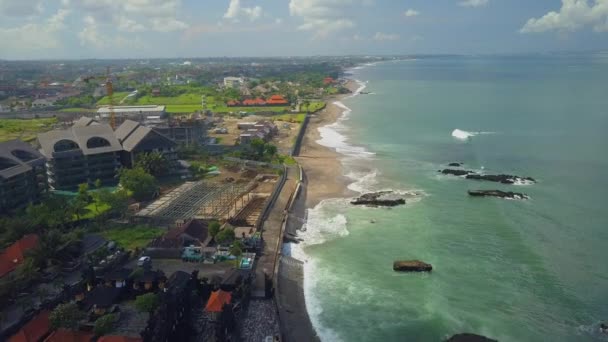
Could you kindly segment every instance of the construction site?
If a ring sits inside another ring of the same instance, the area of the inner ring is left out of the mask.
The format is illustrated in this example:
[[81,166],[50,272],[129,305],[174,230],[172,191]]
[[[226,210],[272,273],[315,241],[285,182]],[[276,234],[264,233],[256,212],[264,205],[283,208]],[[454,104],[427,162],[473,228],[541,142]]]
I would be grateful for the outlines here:
[[179,220],[196,219],[238,223],[252,227],[257,224],[261,213],[267,200],[271,195],[278,179],[278,175],[266,174],[261,174],[248,181],[243,179],[227,182],[212,182],[204,180],[192,182],[187,182],[165,194],[138,212],[135,216],[134,221],[158,225],[171,225]]

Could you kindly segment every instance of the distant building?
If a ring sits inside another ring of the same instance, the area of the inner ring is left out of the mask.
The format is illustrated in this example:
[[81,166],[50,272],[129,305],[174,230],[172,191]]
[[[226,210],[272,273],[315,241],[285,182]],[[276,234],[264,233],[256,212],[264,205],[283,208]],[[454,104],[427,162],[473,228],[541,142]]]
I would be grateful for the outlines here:
[[159,132],[153,128],[147,127],[137,122],[130,120],[126,120],[115,130],[115,135],[122,146],[121,158],[122,164],[128,167],[133,167],[139,155],[144,153],[159,152],[164,156],[171,170],[176,167],[177,161],[176,142]]
[[112,128],[106,124],[91,124],[87,126],[76,125],[66,130],[55,130],[37,135],[42,154],[47,158],[47,174],[50,188],[56,190],[76,190],[79,184],[85,183],[92,184],[98,179],[104,184],[116,184],[118,171],[120,167],[120,154],[123,149]]
[[18,140],[6,141],[0,144],[0,211],[6,211],[23,207],[30,203],[37,201],[42,193],[46,192],[47,188],[47,184],[45,170],[45,159],[43,155],[27,143]]
[[266,104],[269,105],[278,106],[282,106],[289,105],[289,101],[286,100],[283,96],[279,95],[273,95],[268,99],[266,100]]
[[[155,116],[166,117],[166,107],[161,105],[144,105],[140,106],[114,106],[113,109],[117,125],[127,120],[132,120],[142,122],[150,116]],[[97,109],[97,114],[100,119],[107,121],[110,117],[110,109],[108,105]]]
[[241,144],[248,144],[254,139],[258,138],[267,141],[271,139],[278,131],[277,126],[273,123],[269,121],[261,121],[257,122],[242,122],[237,124],[238,128],[244,131],[239,137]]
[[244,85],[245,81],[246,80],[242,77],[225,77],[224,80],[224,86],[227,88],[239,88]]

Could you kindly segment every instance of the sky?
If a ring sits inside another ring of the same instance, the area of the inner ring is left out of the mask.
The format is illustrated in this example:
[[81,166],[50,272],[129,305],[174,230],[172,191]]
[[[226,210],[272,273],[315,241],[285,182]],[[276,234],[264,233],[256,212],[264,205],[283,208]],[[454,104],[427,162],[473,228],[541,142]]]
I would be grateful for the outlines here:
[[160,58],[164,57],[271,56],[425,54],[510,54],[564,51],[608,50],[608,0],[0,0],[0,59]]

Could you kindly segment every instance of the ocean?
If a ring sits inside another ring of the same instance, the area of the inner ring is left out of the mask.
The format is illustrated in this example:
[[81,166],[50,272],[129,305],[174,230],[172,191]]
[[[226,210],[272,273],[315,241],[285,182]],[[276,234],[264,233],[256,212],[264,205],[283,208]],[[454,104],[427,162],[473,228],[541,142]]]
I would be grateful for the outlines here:
[[[519,56],[463,57],[457,56],[431,57],[366,65],[350,70],[351,78],[358,80],[365,94],[356,94],[339,103],[346,111],[336,124],[322,128],[320,143],[342,153],[345,175],[352,179],[349,189],[363,192],[391,189],[405,196],[407,205],[389,209],[350,206],[349,199],[327,199],[308,211],[302,243],[292,247],[292,256],[305,261],[305,297],[311,321],[323,341],[440,341],[456,333],[471,332],[503,341],[608,341],[608,335],[599,334],[599,323],[608,321],[608,211],[606,207],[608,181],[608,53]],[[503,185],[438,174],[449,162],[463,162],[465,169],[490,174],[503,173],[534,177],[539,182],[529,185]],[[401,259],[419,259],[434,265],[432,274],[405,274],[392,271],[392,262]],[[467,197],[467,189],[499,189],[527,193],[530,200]]]

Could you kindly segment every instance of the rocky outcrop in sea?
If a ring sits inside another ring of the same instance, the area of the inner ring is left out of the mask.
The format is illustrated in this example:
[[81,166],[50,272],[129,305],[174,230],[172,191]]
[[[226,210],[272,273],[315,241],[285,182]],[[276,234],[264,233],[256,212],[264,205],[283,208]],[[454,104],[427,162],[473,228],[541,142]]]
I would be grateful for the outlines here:
[[349,202],[354,205],[363,205],[379,207],[379,206],[392,207],[400,205],[404,205],[406,202],[404,198],[397,194],[392,191],[379,191],[381,192],[368,193],[364,194],[357,198]]
[[499,190],[469,190],[468,193],[470,196],[477,197],[495,197],[509,199],[529,199],[528,195],[521,193],[511,192],[507,192]]
[[526,184],[535,183],[536,181],[533,177],[524,177],[513,175],[504,174],[494,175],[485,175],[479,174],[473,171],[468,170],[452,169],[444,169],[439,171],[441,173],[446,175],[463,176],[467,179],[477,180],[484,181],[497,182],[503,184]]

